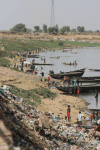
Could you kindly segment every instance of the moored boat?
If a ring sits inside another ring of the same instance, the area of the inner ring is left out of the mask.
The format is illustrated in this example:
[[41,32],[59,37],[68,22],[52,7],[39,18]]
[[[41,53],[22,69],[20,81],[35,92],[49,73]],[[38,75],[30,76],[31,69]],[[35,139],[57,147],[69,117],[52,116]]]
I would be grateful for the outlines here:
[[59,56],[57,57],[51,57],[49,58],[59,59],[61,57]]
[[[93,84],[89,85],[83,85],[79,86],[80,92],[80,93],[83,92],[88,92],[92,90],[96,90],[94,89],[100,90],[100,84]],[[63,92],[70,93],[74,93],[75,86],[74,85],[71,85],[67,86],[56,86],[57,89]]]
[[55,74],[49,73],[49,75],[53,78],[58,79],[62,79],[66,76],[71,78],[76,77],[80,77],[84,74],[84,70],[83,72],[71,72],[63,73]]
[[63,49],[62,52],[67,52],[72,50],[72,48],[65,48],[67,49]]
[[62,64],[67,65],[77,65],[77,63],[64,63],[66,62],[62,63]]
[[100,71],[100,69],[90,69],[88,70],[95,71]]
[[77,52],[70,52],[73,54],[77,54]]

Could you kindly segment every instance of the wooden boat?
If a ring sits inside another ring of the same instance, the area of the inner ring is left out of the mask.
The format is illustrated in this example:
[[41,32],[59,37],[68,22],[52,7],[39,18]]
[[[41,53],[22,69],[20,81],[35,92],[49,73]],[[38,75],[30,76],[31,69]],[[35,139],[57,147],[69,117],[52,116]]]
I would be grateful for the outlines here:
[[[93,84],[89,85],[83,85],[79,86],[80,92],[80,93],[83,92],[88,92],[92,90],[96,90],[94,89],[100,90],[100,84]],[[65,87],[59,86],[61,87],[57,86],[56,87],[57,89],[63,92],[70,93],[74,93],[74,90],[75,86],[74,85],[70,85]]]
[[80,77],[85,73],[83,72],[69,72],[65,73],[55,74],[49,73],[49,74],[52,78],[59,79],[63,79],[65,75],[66,76],[71,78],[76,77]]
[[53,65],[55,64],[51,64],[41,63],[32,63],[32,65]]
[[83,79],[86,80],[84,79],[88,80],[99,79],[100,79],[100,76],[93,76],[91,77],[82,77],[79,79]]
[[38,55],[33,55],[35,54],[28,55],[27,53],[26,57],[31,58],[40,58],[40,56]]
[[78,83],[100,83],[100,79],[80,79],[79,78]]
[[[81,69],[72,71],[69,71],[71,72],[84,72],[86,68]],[[69,73],[69,72],[65,72],[59,71],[61,72],[57,74],[60,74]],[[54,71],[53,70],[49,70],[49,74],[50,73],[54,74]]]
[[77,63],[64,63],[66,62],[62,63],[62,64],[67,65],[77,65]]
[[61,57],[59,56],[57,57],[51,57],[49,58],[59,59]]
[[73,54],[77,54],[77,52],[70,52]]
[[100,71],[100,69],[90,69],[88,70],[95,71]]
[[72,50],[72,48],[65,48],[67,49],[63,49],[62,52],[67,52]]

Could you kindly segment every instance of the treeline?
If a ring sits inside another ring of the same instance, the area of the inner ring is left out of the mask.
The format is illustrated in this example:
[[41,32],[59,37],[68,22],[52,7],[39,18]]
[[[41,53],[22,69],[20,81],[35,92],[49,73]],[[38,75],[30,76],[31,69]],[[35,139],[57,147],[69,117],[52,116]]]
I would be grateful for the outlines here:
[[[26,28],[25,26],[26,25],[21,23],[14,26],[14,27],[10,29],[10,31],[17,32],[22,32],[26,33],[24,32],[31,33],[32,32],[37,33],[41,33],[42,32],[47,33],[58,34],[56,33],[64,34],[68,32],[76,33],[79,32],[85,32],[85,27],[83,26],[78,26],[77,29],[73,28],[74,29],[70,29],[70,26],[63,26],[63,27],[59,29],[58,25],[54,26],[55,27],[50,27],[48,28],[46,24],[43,24],[43,28],[41,30],[40,26],[34,26],[33,28],[34,30]],[[89,30],[88,32],[94,32],[90,30]],[[99,30],[94,31],[97,32],[99,32]]]

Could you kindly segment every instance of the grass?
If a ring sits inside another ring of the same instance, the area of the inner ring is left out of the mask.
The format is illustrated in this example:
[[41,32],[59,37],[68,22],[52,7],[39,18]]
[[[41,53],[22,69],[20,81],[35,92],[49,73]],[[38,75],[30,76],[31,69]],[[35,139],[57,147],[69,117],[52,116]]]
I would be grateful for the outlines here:
[[39,95],[42,96],[43,96],[44,99],[49,98],[51,99],[55,97],[55,93],[52,92],[48,89],[41,86],[40,85],[39,89],[33,89],[33,93],[34,92]]
[[18,88],[14,86],[10,86],[10,90],[14,95],[22,97],[24,101],[28,103],[30,105],[35,105],[36,107],[36,105],[41,103],[41,97],[39,96],[43,96],[44,100],[46,98],[51,98],[51,99],[55,97],[56,96],[55,93],[51,92],[50,90],[45,88],[41,86],[40,87],[39,89],[26,90],[22,89],[18,89]]
[[4,59],[6,58],[1,57],[0,60],[0,66],[4,67],[4,66],[8,67],[6,66],[10,66],[10,60]]
[[94,43],[84,42],[72,41],[66,41],[68,42],[64,41],[62,42],[65,44],[71,44],[73,46],[81,46],[85,47],[92,46],[90,47],[96,46],[100,46],[100,43]]

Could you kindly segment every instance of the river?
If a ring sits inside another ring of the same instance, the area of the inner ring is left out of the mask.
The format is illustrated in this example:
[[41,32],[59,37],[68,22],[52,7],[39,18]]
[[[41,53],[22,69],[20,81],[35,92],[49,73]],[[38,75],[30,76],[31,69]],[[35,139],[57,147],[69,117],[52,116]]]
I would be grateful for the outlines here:
[[[42,71],[44,72],[44,76],[47,77],[49,72],[49,70],[54,70],[54,73],[59,73],[61,71],[67,72],[68,71],[72,71],[84,68],[86,68],[85,73],[83,75],[84,77],[95,76],[100,76],[100,72],[96,72],[88,70],[90,69],[100,69],[100,65],[99,67],[100,61],[100,47],[87,47],[89,48],[75,49],[74,49],[70,52],[71,51],[67,52],[62,52],[62,50],[55,50],[55,52],[53,51],[49,51],[38,54],[42,57],[45,58],[46,62],[45,63],[55,64],[52,66],[42,66],[43,70]],[[80,98],[82,98],[88,102],[91,103],[88,107],[91,108],[99,108],[100,104],[100,92],[98,95],[98,103],[96,102],[95,97],[95,93],[85,93],[87,94],[83,93],[85,94],[80,94]],[[73,63],[76,59],[77,65],[75,66],[63,65],[62,63],[64,62],[69,63]],[[41,58],[35,58],[35,63],[44,63],[44,60],[41,60]],[[40,76],[41,70],[41,66],[37,66],[38,72],[38,76]],[[27,58],[26,61],[32,61],[33,58]],[[49,57],[56,57],[59,56],[61,57],[59,59],[51,58]],[[77,52],[77,54],[70,53],[73,52]]]

